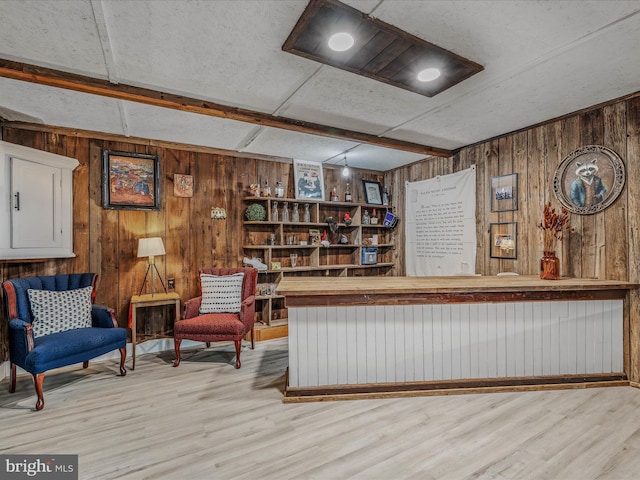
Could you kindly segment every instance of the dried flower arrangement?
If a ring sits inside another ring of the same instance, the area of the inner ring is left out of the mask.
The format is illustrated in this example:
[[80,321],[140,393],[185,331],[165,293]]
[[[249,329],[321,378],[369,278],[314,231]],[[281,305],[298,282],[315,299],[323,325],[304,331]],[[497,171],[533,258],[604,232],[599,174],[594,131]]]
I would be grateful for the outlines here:
[[556,213],[556,209],[551,207],[551,202],[545,203],[543,221],[538,225],[543,231],[543,247],[545,252],[554,252],[558,241],[562,241],[563,237],[564,231],[570,229],[568,211],[563,207],[559,213]]

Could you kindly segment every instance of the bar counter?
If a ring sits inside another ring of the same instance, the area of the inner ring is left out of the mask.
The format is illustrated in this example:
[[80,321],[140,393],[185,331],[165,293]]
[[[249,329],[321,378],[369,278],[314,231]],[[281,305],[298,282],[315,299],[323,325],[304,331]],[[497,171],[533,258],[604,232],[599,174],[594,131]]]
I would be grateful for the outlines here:
[[565,278],[555,281],[541,280],[538,276],[508,276],[422,277],[284,277],[276,292],[285,296],[289,314],[289,368],[285,402],[348,398],[461,393],[517,389],[562,388],[609,385],[628,385],[629,351],[629,291],[639,284],[621,281]]

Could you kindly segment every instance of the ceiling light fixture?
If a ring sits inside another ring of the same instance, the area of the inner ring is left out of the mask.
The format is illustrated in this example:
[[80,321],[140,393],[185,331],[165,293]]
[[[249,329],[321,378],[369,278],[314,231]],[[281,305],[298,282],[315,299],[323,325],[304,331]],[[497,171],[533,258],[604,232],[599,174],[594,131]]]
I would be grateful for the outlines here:
[[342,172],[343,177],[349,177],[350,173],[350,170],[347,163],[346,153],[344,156],[344,166]]
[[331,49],[335,51],[342,52],[348,50],[353,46],[355,42],[353,36],[350,34],[345,32],[341,32],[332,35],[328,40],[328,44]]
[[435,80],[440,77],[441,71],[437,68],[428,68],[419,72],[417,76],[418,80],[422,82],[429,82]]

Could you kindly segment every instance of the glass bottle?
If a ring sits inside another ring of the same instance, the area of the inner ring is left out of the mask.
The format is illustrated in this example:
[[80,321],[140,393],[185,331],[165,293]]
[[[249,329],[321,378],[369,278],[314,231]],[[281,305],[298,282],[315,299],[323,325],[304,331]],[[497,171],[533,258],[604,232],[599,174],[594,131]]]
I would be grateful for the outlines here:
[[284,198],[284,187],[282,181],[277,181],[275,189],[275,196],[278,198]]
[[382,201],[385,206],[389,205],[390,198],[388,188],[385,184],[384,188]]
[[369,225],[370,223],[370,218],[368,210],[364,210],[362,217],[362,224],[365,225]]
[[335,201],[335,202],[339,201],[339,198],[336,187],[333,187],[333,189],[331,195],[331,201]]
[[306,223],[309,223],[310,221],[310,213],[309,204],[305,204],[304,207],[303,221]]
[[350,190],[350,185],[348,182],[346,185],[345,198],[345,202],[352,202],[352,196]]
[[265,180],[264,184],[263,195],[263,196],[268,197],[272,196],[271,195],[271,188],[269,185],[268,180]]
[[300,221],[298,206],[298,203],[294,203],[293,206],[292,217],[291,221],[296,223]]
[[284,223],[288,223],[289,221],[289,215],[288,202],[284,202],[283,204],[282,215],[282,222]]
[[272,222],[277,222],[279,221],[278,214],[278,202],[276,201],[275,200],[272,204]]

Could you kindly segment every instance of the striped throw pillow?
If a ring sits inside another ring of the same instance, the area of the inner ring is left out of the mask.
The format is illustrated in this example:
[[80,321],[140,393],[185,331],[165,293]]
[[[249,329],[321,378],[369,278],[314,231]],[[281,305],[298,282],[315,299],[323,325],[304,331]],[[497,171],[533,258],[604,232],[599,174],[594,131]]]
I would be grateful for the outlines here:
[[62,291],[27,289],[33,318],[32,325],[34,337],[38,337],[80,328],[92,327],[91,311],[92,307],[91,301],[92,285],[84,288]]
[[219,276],[208,274],[201,274],[200,276],[202,291],[202,299],[199,312],[202,314],[211,313],[236,313],[240,312],[241,306],[241,296],[244,273],[236,273],[236,274],[225,276]]

